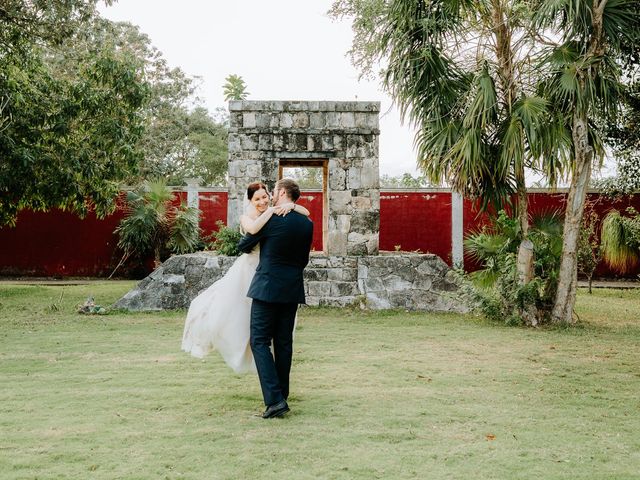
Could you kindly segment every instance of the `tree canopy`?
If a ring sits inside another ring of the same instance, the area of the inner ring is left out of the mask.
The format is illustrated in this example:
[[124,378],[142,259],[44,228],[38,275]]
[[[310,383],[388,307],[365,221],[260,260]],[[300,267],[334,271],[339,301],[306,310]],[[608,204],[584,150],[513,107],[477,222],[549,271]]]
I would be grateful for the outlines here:
[[106,21],[97,14],[94,0],[49,0],[45,2],[27,2],[8,0],[0,4],[0,225],[15,225],[18,211],[24,208],[39,210],[58,208],[71,210],[82,216],[93,208],[100,217],[116,209],[115,197],[123,184],[136,184],[145,179],[161,177],[176,183],[182,183],[186,177],[195,176],[210,184],[221,183],[226,173],[226,120],[224,116],[213,117],[200,105],[196,96],[197,80],[188,76],[178,68],[170,68],[160,52],[152,46],[149,38],[131,24]]
[[142,156],[137,173],[129,178],[128,183],[135,184],[148,179],[163,178],[171,185],[182,185],[187,177],[199,177],[205,185],[221,185],[225,180],[227,169],[227,115],[220,110],[213,116],[202,106],[197,94],[199,79],[189,76],[179,68],[171,68],[159,50],[153,46],[149,37],[132,24],[120,22],[115,23],[103,20],[99,30],[93,28],[92,37],[102,38],[116,44],[118,49],[129,51],[143,66],[145,78],[150,88],[150,98],[143,111],[145,128],[139,145],[142,151]]
[[92,205],[100,216],[113,210],[119,182],[133,170],[141,157],[136,145],[143,131],[142,110],[150,92],[135,60],[125,53],[108,46],[98,49],[79,48],[75,53],[78,61],[61,68],[60,61],[64,47],[76,34],[80,24],[95,15],[94,1],[60,1],[46,2],[5,2],[0,20],[0,184],[0,224],[14,224],[19,210],[23,208],[42,210],[57,207],[85,214]]

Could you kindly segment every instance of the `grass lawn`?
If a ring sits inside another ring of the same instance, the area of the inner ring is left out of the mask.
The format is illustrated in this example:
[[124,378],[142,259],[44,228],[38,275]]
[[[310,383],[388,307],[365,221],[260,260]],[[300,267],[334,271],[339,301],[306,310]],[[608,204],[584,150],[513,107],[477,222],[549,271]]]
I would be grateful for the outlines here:
[[640,291],[597,290],[590,296],[581,290],[578,300],[579,327],[568,329],[523,329],[493,325],[470,316],[397,312],[364,313],[341,310],[302,309],[296,340],[292,377],[291,412],[286,418],[266,421],[256,416],[263,410],[257,377],[233,374],[215,353],[202,362],[180,351],[184,312],[87,316],[75,314],[75,306],[92,293],[99,304],[110,304],[133,285],[129,282],[108,282],[77,286],[0,286],[0,478],[5,479],[406,479],[640,479]]

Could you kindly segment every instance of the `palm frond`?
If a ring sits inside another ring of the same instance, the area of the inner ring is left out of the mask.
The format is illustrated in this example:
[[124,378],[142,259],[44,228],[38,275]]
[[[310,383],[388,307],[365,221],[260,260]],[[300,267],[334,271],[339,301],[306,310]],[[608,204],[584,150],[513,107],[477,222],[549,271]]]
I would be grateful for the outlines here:
[[471,128],[486,129],[497,119],[497,95],[494,81],[490,74],[486,63],[477,74],[471,90],[471,96],[468,108],[466,110],[463,124],[463,128]]
[[608,0],[603,11],[603,29],[606,35],[608,43],[613,46],[615,50],[619,50],[621,43],[626,42],[633,44],[637,42],[640,34],[640,11],[637,0]]
[[622,273],[628,272],[636,266],[640,260],[640,249],[633,244],[632,233],[624,219],[617,210],[613,210],[607,214],[602,224],[601,237],[601,243],[603,251],[603,257],[607,264],[616,270]]
[[548,236],[561,236],[563,228],[563,213],[561,209],[548,209],[537,213],[531,216],[531,228]]
[[198,208],[180,206],[182,207],[175,210],[171,226],[168,246],[173,251],[179,254],[190,253],[196,250],[199,244],[200,238],[200,230],[198,222],[201,212]]

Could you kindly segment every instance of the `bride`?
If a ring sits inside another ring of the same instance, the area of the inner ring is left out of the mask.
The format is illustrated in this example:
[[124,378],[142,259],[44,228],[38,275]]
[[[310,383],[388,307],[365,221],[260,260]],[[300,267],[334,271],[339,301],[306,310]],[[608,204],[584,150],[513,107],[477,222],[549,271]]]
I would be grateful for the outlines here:
[[[186,318],[182,342],[182,350],[190,353],[195,357],[202,358],[212,350],[217,350],[229,366],[237,373],[257,372],[249,343],[250,335],[250,312],[252,299],[246,296],[259,261],[259,245],[250,253],[241,255],[224,276],[198,295],[191,303]],[[307,216],[311,213],[304,207],[292,203],[279,207],[269,206],[270,200],[266,185],[259,182],[248,184],[247,191],[248,205],[240,219],[241,229],[247,233],[254,234],[261,230],[273,214],[286,216],[292,209]]]

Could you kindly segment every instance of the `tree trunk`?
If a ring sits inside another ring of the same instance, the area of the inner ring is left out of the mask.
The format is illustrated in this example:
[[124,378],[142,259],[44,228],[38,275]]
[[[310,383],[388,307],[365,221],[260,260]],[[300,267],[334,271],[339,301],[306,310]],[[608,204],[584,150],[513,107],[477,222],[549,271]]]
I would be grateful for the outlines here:
[[534,270],[533,266],[534,262],[533,245],[528,238],[528,230],[529,226],[528,213],[528,199],[527,192],[524,180],[524,170],[521,174],[523,180],[518,182],[518,198],[517,209],[518,219],[521,231],[522,239],[519,246],[517,257],[517,268],[519,283],[524,285],[531,281],[534,275]]
[[517,258],[517,269],[519,282],[521,285],[525,285],[532,280],[534,275],[533,263],[534,259],[533,244],[529,239],[523,239],[519,247]]
[[[557,292],[552,315],[552,322],[570,324],[574,323],[573,312],[575,304],[577,284],[577,247],[587,190],[591,175],[593,148],[589,145],[588,126],[588,109],[574,105],[572,135],[575,162],[565,215],[565,220],[563,234],[563,246]],[[578,80],[581,85],[581,90],[584,91],[585,75],[591,76],[592,80],[598,77],[599,66],[605,47],[603,40],[603,13],[608,0],[593,0],[592,21],[592,32],[584,64],[589,66],[586,70],[578,73]]]
[[[495,0],[491,2],[492,8],[492,27],[495,38],[495,52],[499,64],[498,73],[504,94],[504,101],[507,112],[511,116],[513,103],[518,95],[516,73],[514,67],[514,55],[512,43],[512,34],[508,11],[510,3],[508,0]],[[519,283],[523,285],[529,282],[533,277],[533,250],[532,245],[528,238],[529,221],[528,216],[528,199],[525,176],[524,158],[519,161],[515,161],[514,171],[517,193],[517,203],[516,212],[521,232],[522,240],[519,246],[516,266],[517,270]]]
[[575,303],[577,282],[577,247],[587,190],[591,175],[591,165],[593,152],[588,139],[588,126],[586,114],[579,116],[575,115],[573,120],[572,137],[574,145],[575,165],[565,211],[565,218],[563,234],[563,245],[557,292],[552,315],[552,322],[557,323],[573,324],[573,311]]
[[154,246],[154,270],[156,269],[162,264],[161,259],[160,250],[160,246],[156,246],[155,248]]

